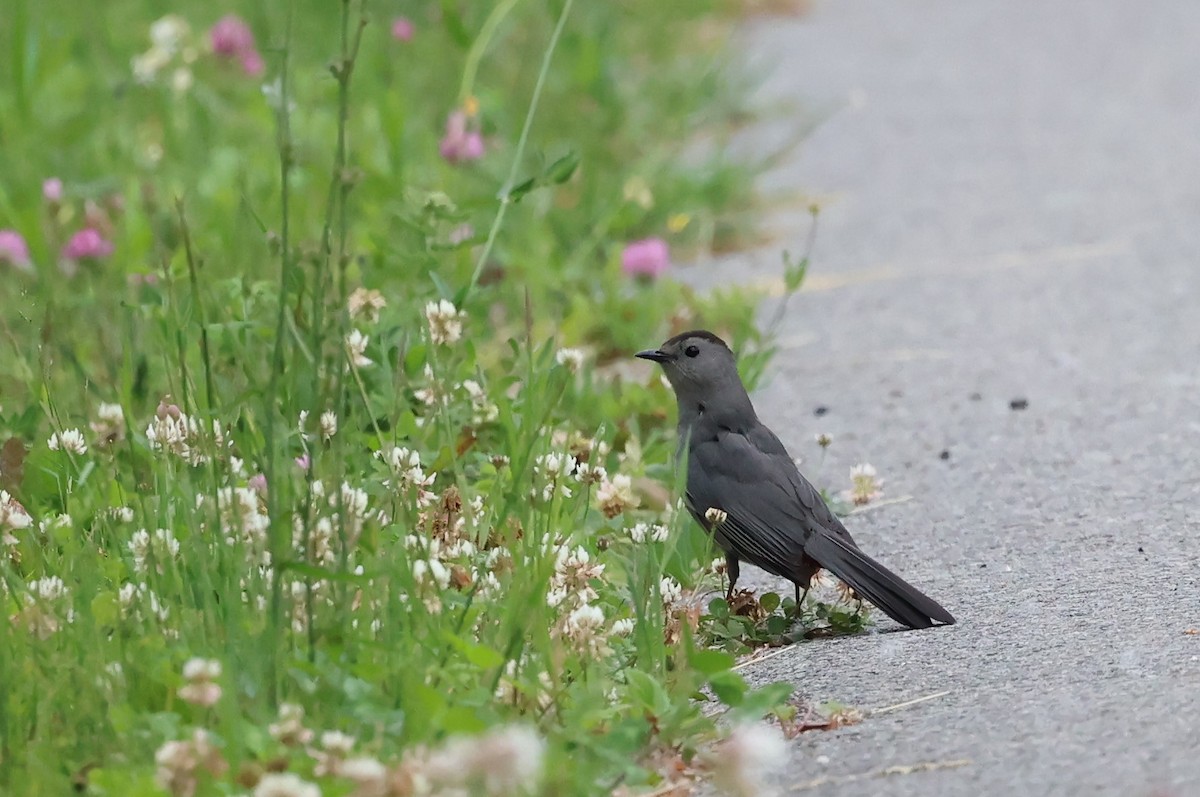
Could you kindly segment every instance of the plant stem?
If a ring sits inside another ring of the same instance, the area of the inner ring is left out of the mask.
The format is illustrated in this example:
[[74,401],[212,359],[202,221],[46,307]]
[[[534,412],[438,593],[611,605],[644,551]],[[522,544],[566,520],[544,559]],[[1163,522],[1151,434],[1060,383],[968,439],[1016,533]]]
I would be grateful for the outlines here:
[[510,204],[510,191],[516,180],[534,118],[549,70],[553,55],[573,4],[573,0],[565,0],[557,22],[543,57],[542,63],[513,158],[508,177],[501,188],[500,206],[488,234],[487,240],[478,260],[469,283],[464,293],[464,297],[474,289],[488,260]]
[[200,328],[200,346],[204,368],[207,410],[210,415],[216,409],[205,307],[198,285],[197,270],[189,227],[184,210],[184,203],[182,197],[177,197],[175,203],[180,225],[193,296],[193,300],[196,305]]
[[282,568],[285,550],[284,542],[291,525],[280,521],[280,496],[283,492],[283,482],[279,477],[278,458],[280,443],[276,437],[277,416],[283,411],[279,405],[279,381],[284,369],[286,338],[284,334],[288,291],[294,265],[290,242],[290,194],[289,179],[292,166],[292,146],[290,132],[289,87],[289,55],[295,3],[289,1],[282,52],[279,100],[277,112],[277,143],[281,189],[281,226],[280,230],[281,264],[274,349],[266,399],[264,434],[267,450],[266,471],[268,486],[269,546],[274,574],[271,585],[271,607],[266,630],[269,640],[267,668],[267,697],[272,708],[278,704],[279,671],[278,657],[282,626]]

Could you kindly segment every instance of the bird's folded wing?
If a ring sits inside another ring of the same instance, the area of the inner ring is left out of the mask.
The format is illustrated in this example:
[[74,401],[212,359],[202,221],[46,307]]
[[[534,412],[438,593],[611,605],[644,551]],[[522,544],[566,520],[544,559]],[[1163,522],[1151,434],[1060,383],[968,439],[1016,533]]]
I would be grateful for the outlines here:
[[763,426],[766,436],[719,429],[707,436],[694,437],[689,451],[687,500],[694,513],[702,517],[709,508],[721,509],[727,515],[719,530],[736,555],[778,575],[789,577],[791,569],[799,567],[805,544],[813,533],[836,533],[840,525],[813,486],[803,479],[780,442]]

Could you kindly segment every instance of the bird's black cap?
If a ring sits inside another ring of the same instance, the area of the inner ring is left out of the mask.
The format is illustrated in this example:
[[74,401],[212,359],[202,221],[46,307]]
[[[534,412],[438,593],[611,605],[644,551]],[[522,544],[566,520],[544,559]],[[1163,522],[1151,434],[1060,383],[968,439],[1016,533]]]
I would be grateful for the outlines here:
[[720,345],[729,350],[728,344],[723,340],[712,332],[705,330],[693,330],[680,333],[667,340],[663,345],[668,346],[690,338],[701,338]]

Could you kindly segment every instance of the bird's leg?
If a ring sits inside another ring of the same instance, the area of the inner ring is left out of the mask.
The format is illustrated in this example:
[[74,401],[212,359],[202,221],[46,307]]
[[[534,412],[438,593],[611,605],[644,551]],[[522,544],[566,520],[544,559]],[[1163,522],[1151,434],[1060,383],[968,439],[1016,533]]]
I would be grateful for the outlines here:
[[728,579],[728,587],[726,595],[726,602],[731,602],[735,586],[739,576],[739,562],[736,556],[731,553],[726,553],[726,571]]
[[805,585],[802,593],[798,582],[795,586],[796,599],[794,612],[796,618],[801,618],[801,608],[804,601],[811,586],[811,583]]

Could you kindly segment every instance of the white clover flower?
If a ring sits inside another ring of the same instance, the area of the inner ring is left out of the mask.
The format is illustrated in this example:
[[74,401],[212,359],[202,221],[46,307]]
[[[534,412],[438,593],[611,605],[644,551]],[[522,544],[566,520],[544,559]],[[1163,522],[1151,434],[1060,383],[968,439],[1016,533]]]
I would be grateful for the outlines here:
[[705,519],[715,527],[724,524],[728,518],[728,514],[722,509],[715,507],[710,507],[705,512]]
[[289,772],[277,773],[269,772],[262,776],[252,793],[253,797],[321,797],[321,791],[319,786],[304,780],[297,774]]
[[321,746],[325,751],[345,757],[352,751],[356,741],[355,737],[339,731],[326,731],[321,734],[320,741]]
[[219,749],[213,744],[207,731],[196,729],[189,740],[167,741],[156,751],[155,758],[156,769],[155,780],[159,787],[174,795],[189,795],[195,792],[197,782],[197,771],[202,769],[215,776],[223,774],[229,768]]
[[876,469],[868,463],[862,463],[852,467],[850,473],[852,487],[848,491],[844,491],[843,496],[849,498],[855,505],[865,505],[876,499],[882,495],[881,485],[883,480],[877,477]]
[[44,517],[41,521],[37,523],[37,531],[43,534],[47,534],[64,529],[72,528],[75,524],[70,515],[64,513],[60,513],[52,517]]
[[169,14],[157,20],[151,24],[149,34],[152,45],[168,54],[172,55],[180,50],[184,42],[190,34],[190,27],[187,21],[179,15]]
[[39,578],[27,585],[28,593],[24,596],[23,609],[12,618],[22,624],[33,634],[40,639],[47,639],[60,629],[62,620],[68,623],[74,622],[74,611],[68,603],[70,592],[61,578],[54,576]]
[[419,584],[434,583],[438,589],[445,589],[449,586],[450,572],[439,559],[418,559],[413,562],[412,569],[414,579]]
[[585,355],[583,350],[576,348],[563,348],[556,351],[556,359],[557,363],[563,366],[572,374],[577,373],[581,370],[585,360]]
[[192,658],[186,661],[182,669],[182,675],[188,682],[210,681],[219,678],[222,672],[222,666],[220,661],[215,659]]
[[113,403],[101,403],[97,409],[97,420],[90,423],[90,428],[97,436],[101,443],[107,444],[124,439],[126,430],[124,414],[121,405]]
[[348,354],[354,366],[358,368],[363,368],[373,364],[373,360],[369,359],[365,354],[370,338],[357,329],[353,329],[346,337],[345,343]]
[[[427,406],[446,405],[450,403],[451,393],[437,377],[431,365],[427,362],[422,370],[427,385],[414,391],[414,396]],[[425,419],[417,419],[422,422]]]
[[601,482],[596,492],[596,499],[604,515],[608,518],[613,518],[630,508],[637,507],[638,499],[633,493],[632,480],[628,475],[618,474],[609,479]]
[[336,413],[331,410],[327,410],[320,415],[319,423],[322,434],[325,440],[332,438],[338,432],[338,418]]
[[454,794],[479,793],[499,796],[531,793],[535,790],[542,772],[546,744],[534,729],[523,725],[496,727],[477,737],[454,736],[427,758],[423,773],[437,788],[437,794]]
[[642,543],[648,540],[655,542],[662,542],[666,541],[669,535],[669,530],[666,525],[656,524],[652,525],[640,521],[628,530],[631,540],[636,543]]
[[32,518],[25,510],[23,506],[6,491],[0,489],[0,543],[9,546],[15,546],[19,540],[9,532],[29,528],[33,523]]
[[168,54],[156,48],[135,56],[131,60],[131,70],[137,83],[143,85],[153,82],[158,72],[169,63],[170,58]]
[[133,557],[135,571],[142,573],[146,572],[148,560],[153,556],[156,563],[158,572],[163,572],[163,566],[166,561],[174,559],[178,555],[180,548],[180,544],[169,529],[157,529],[152,535],[144,529],[140,529],[132,535],[128,546]]
[[478,584],[477,594],[484,599],[498,594],[501,590],[502,586],[499,580],[493,572],[489,571],[481,571],[477,569],[473,571],[473,581]]
[[[418,505],[425,506],[432,502],[437,496],[428,489],[434,482],[436,474],[427,474],[422,470],[419,452],[403,447],[396,446],[386,450],[381,450],[375,455],[387,463],[396,478],[396,488],[402,491],[417,490]],[[385,482],[385,486],[391,486],[390,483]]]
[[614,621],[610,630],[611,634],[618,636],[626,636],[632,633],[636,626],[636,621],[632,618],[624,618]]
[[171,86],[174,91],[181,94],[187,92],[193,84],[193,73],[189,68],[181,66],[173,70],[171,77]]
[[577,607],[566,616],[554,630],[553,635],[571,642],[580,653],[589,658],[595,658],[609,654],[609,650],[604,629],[605,617],[602,609],[595,605],[586,603]]
[[570,487],[565,484],[565,476],[572,473],[577,468],[578,463],[575,457],[564,453],[553,452],[545,455],[540,455],[536,458],[534,466],[534,475],[542,480],[543,485],[540,491],[535,486],[531,492],[534,498],[540,496],[545,501],[551,501],[556,493],[564,498],[570,498],[573,493]]
[[207,707],[214,705],[219,699],[222,693],[220,685],[214,682],[220,677],[222,671],[221,664],[218,660],[209,660],[198,658],[192,658],[185,663],[182,671],[183,677],[189,682],[179,689],[178,694],[181,699],[192,704]]
[[470,398],[473,410],[472,422],[476,425],[488,423],[496,420],[499,415],[499,408],[489,398],[481,386],[475,380],[466,380],[461,385]]
[[[216,496],[218,516],[226,543],[232,545],[239,541],[250,549],[250,553],[257,554],[265,550],[270,519],[260,500],[260,493],[251,487],[226,487],[218,489]],[[211,499],[200,495],[198,504]]]
[[736,797],[759,797],[767,791],[766,776],[786,765],[789,751],[780,731],[759,723],[750,723],[736,726],[724,740],[702,759],[713,776],[714,782],[723,792]]
[[463,328],[463,321],[466,317],[465,312],[457,309],[452,302],[443,299],[438,301],[431,301],[426,305],[425,314],[428,323],[431,341],[435,344],[453,344],[461,339]]
[[683,592],[681,585],[673,578],[666,576],[660,581],[660,591],[664,606],[670,607],[681,601]]
[[[205,464],[210,458],[196,444],[202,435],[199,424],[192,418],[181,412],[177,405],[169,404],[165,398],[159,405],[154,419],[147,428],[146,435],[151,450],[173,453],[192,465]],[[223,444],[224,436],[219,426],[218,422],[214,421],[214,442],[219,446]]]
[[313,738],[313,732],[305,727],[303,723],[305,713],[303,707],[290,703],[282,703],[279,707],[279,716],[277,722],[270,724],[268,730],[271,736],[278,741],[288,746],[296,746],[306,744]]
[[362,318],[371,324],[378,323],[380,312],[387,304],[386,300],[380,291],[359,287],[352,292],[348,298],[347,306],[350,317],[354,320]]
[[555,572],[551,579],[547,600],[548,606],[555,607],[565,603],[575,606],[586,604],[597,598],[598,594],[592,586],[592,581],[601,578],[605,569],[604,564],[592,562],[589,552],[581,546],[570,549],[565,544],[555,550]]
[[573,611],[568,618],[568,627],[577,633],[583,633],[601,627],[604,622],[604,615],[602,609],[592,604],[584,604]]
[[64,597],[68,594],[68,590],[60,577],[56,576],[51,576],[38,579],[29,584],[30,593],[38,599],[46,601],[54,601]]
[[381,793],[387,774],[387,768],[377,759],[367,756],[361,756],[347,759],[339,764],[338,775],[356,784],[360,790],[356,794],[367,795]]
[[[341,486],[341,506],[347,514],[355,518],[363,518],[367,516],[369,507],[369,495],[363,490],[355,487],[344,481]],[[330,501],[330,506],[337,506],[337,500],[331,496]]]
[[73,428],[52,434],[48,441],[48,447],[55,451],[62,450],[77,455],[84,455],[87,451],[87,446],[83,435],[79,429]]
[[584,462],[579,464],[575,471],[575,477],[578,482],[584,484],[595,484],[603,482],[608,479],[607,470],[603,467]]
[[126,619],[131,618],[142,619],[142,603],[149,611],[150,615],[160,622],[166,622],[169,616],[169,607],[144,583],[135,584],[131,582],[127,582],[120,587],[118,595],[121,616]]

